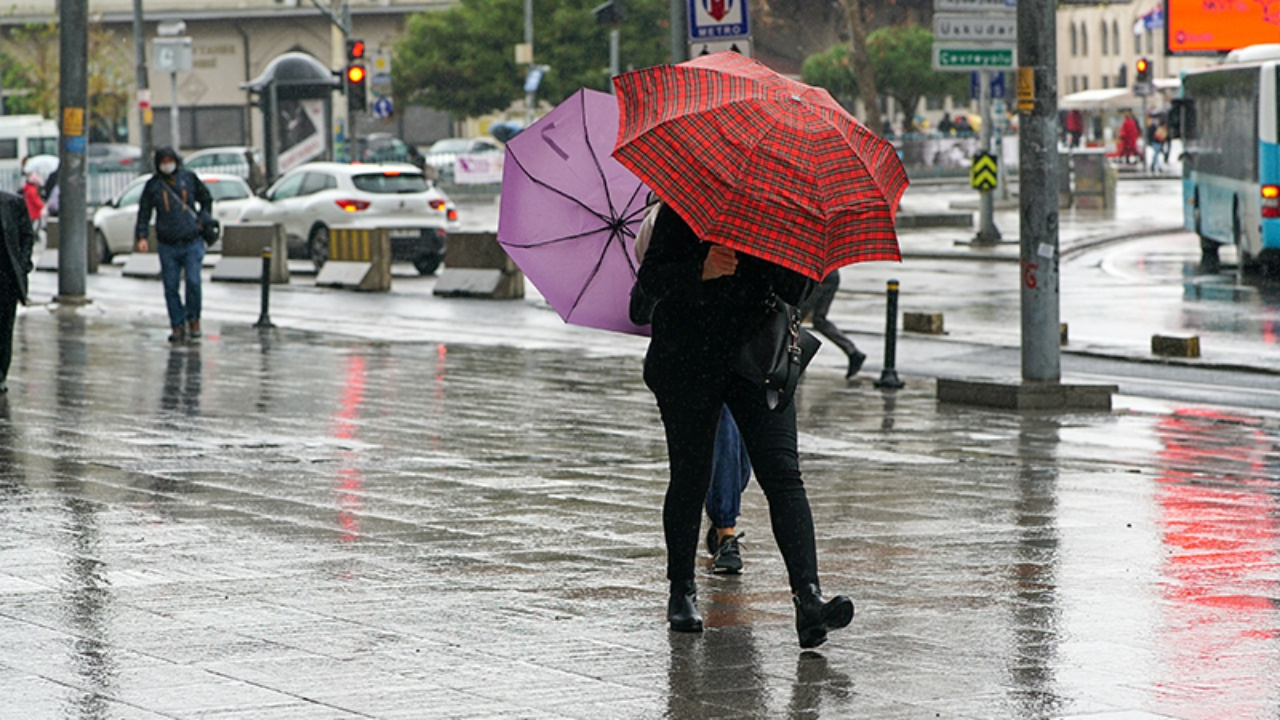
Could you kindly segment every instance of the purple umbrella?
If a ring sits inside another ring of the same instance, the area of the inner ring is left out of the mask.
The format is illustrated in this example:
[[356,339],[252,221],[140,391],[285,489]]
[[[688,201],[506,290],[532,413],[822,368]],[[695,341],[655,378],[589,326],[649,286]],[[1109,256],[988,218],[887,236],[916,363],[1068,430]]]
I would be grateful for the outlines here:
[[636,231],[643,218],[648,189],[637,177],[611,157],[618,130],[618,105],[613,95],[582,89],[507,143],[497,241],[567,323],[645,336],[649,329],[632,324],[628,317],[629,294],[636,277],[637,264],[633,252]]

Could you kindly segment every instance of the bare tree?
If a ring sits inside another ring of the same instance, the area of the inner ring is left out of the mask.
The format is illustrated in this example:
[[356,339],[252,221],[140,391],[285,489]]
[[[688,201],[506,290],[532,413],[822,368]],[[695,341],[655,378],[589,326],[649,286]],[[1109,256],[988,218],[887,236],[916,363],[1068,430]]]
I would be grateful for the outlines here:
[[864,105],[863,124],[876,133],[881,133],[883,128],[874,74],[867,46],[867,35],[861,12],[860,0],[841,0],[844,6],[850,41],[852,68],[858,88],[858,93]]

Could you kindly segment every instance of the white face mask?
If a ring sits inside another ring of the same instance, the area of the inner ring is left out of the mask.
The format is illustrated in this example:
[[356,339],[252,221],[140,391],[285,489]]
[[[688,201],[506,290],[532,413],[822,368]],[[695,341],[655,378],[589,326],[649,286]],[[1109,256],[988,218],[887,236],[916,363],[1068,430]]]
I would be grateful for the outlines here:
[[176,169],[176,163],[172,162],[166,162],[159,165],[160,172],[167,175],[171,175]]

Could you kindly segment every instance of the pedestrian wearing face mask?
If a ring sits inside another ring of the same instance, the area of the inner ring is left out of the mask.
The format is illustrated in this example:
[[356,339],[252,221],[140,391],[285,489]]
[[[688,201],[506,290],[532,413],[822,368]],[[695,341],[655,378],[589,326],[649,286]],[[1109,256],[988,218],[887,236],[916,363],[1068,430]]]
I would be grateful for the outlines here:
[[[161,147],[154,153],[156,171],[145,185],[139,204],[136,226],[137,250],[145,253],[148,248],[148,229],[154,212],[163,287],[171,329],[170,342],[178,343],[201,336],[201,273],[206,246],[201,236],[200,217],[213,217],[213,200],[208,190],[195,174],[183,168],[177,153],[172,147]],[[180,285],[184,285],[185,295],[179,293]]]

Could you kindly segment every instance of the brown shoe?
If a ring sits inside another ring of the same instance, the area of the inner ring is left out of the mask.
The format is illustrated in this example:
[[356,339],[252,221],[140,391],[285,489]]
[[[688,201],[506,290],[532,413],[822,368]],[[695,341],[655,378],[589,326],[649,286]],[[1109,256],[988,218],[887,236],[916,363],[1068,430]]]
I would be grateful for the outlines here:
[[186,328],[181,325],[173,326],[171,334],[168,338],[168,341],[172,343],[183,343],[186,339]]
[[200,323],[199,319],[188,320],[187,330],[189,338],[197,338],[201,336]]

